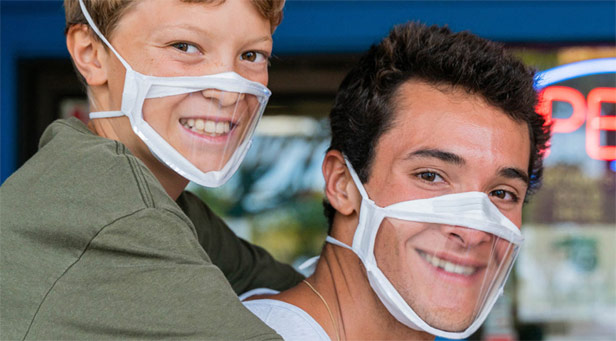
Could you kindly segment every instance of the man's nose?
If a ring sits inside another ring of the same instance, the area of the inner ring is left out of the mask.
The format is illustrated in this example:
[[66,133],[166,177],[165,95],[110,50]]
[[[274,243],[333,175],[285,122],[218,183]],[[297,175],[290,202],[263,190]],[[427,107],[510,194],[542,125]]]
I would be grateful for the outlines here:
[[448,241],[452,242],[462,247],[473,247],[485,242],[491,242],[493,237],[492,234],[488,233],[478,230],[459,226],[443,225],[440,230],[447,236]]
[[207,89],[202,91],[202,94],[205,98],[217,101],[221,107],[225,107],[235,105],[239,101],[243,101],[245,94],[241,93],[223,91],[215,89]]

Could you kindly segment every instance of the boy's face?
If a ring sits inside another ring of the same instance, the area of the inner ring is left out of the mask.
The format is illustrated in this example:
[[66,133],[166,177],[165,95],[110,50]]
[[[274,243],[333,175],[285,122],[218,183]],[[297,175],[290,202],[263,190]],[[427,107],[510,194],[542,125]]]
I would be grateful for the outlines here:
[[[120,20],[111,37],[107,37],[111,44],[135,71],[147,75],[163,77],[200,76],[232,71],[249,80],[268,85],[268,61],[272,48],[272,43],[270,22],[259,14],[250,1],[238,0],[228,0],[219,4],[188,3],[177,0],[138,0],[134,7],[128,10]],[[143,111],[144,120],[173,147],[202,171],[218,170],[224,164],[247,133],[249,119],[258,105],[254,96],[209,90],[145,100]],[[102,110],[120,110],[126,70],[110,50],[103,62],[108,66],[109,107]],[[128,132],[138,145],[142,145],[136,136]]]
[[[519,227],[521,223],[522,207],[527,187],[526,174],[529,160],[530,142],[527,126],[510,118],[499,109],[490,106],[478,97],[457,89],[443,92],[428,84],[410,81],[400,87],[397,97],[393,125],[378,141],[370,175],[365,187],[371,199],[381,207],[408,200],[429,198],[454,193],[477,191],[486,193],[501,213]],[[385,218],[377,235],[375,245],[375,255],[378,266],[413,310],[431,326],[448,331],[462,331],[470,325],[487,290],[484,278],[493,278],[504,260],[510,259],[511,250],[508,243],[482,231],[447,225],[406,222]]]

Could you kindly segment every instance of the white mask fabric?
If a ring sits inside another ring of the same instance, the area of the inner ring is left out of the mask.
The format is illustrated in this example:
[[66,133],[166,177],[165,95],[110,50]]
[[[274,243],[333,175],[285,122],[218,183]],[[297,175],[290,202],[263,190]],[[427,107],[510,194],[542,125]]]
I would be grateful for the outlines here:
[[[371,200],[349,161],[344,159],[355,184],[362,196],[358,224],[351,247],[328,235],[327,242],[350,249],[360,258],[366,270],[370,285],[383,304],[396,319],[408,327],[445,338],[459,339],[468,337],[480,327],[500,295],[523,242],[523,237],[518,227],[502,214],[485,193],[477,192],[456,193],[430,198],[399,202],[385,207],[379,207]],[[378,238],[387,243],[387,250],[379,252],[380,257],[377,261],[375,245]],[[392,254],[399,244],[404,250],[385,259],[381,256],[385,253]]]
[[261,84],[248,80],[233,72],[227,72],[202,76],[160,77],[145,75],[133,70],[101,33],[90,16],[82,0],[78,0],[82,11],[91,28],[116,56],[125,67],[126,71],[120,111],[102,111],[90,113],[90,118],[99,118],[125,116],[129,118],[133,130],[157,158],[184,178],[206,187],[218,187],[225,183],[237,170],[250,146],[255,129],[263,113],[271,93],[269,89]]

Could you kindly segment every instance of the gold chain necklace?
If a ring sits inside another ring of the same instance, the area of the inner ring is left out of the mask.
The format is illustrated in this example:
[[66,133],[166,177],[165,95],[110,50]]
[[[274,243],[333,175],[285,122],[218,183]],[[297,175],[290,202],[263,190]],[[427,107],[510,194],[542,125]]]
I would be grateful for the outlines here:
[[337,324],[336,324],[331,310],[329,306],[324,298],[307,280],[303,280],[304,283],[319,297],[324,304],[327,309],[331,319],[334,329],[336,333],[336,337],[337,341],[340,341],[340,337],[338,328]]

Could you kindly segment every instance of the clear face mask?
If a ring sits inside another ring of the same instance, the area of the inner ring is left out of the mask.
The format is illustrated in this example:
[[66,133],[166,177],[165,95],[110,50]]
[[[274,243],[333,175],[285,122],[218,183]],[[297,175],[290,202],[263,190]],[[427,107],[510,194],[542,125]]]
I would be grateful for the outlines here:
[[259,83],[248,80],[233,72],[228,72],[211,75],[192,77],[160,77],[144,75],[133,70],[99,31],[89,14],[82,0],[78,0],[82,11],[91,28],[116,56],[126,69],[126,73],[120,111],[91,112],[90,117],[94,119],[108,117],[127,116],[135,133],[158,159],[184,178],[207,187],[216,187],[225,183],[236,171],[249,148],[256,126],[262,115],[271,93],[266,87]]
[[353,250],[364,264],[371,287],[388,310],[397,320],[411,328],[424,331],[437,336],[454,339],[466,338],[476,331],[483,322],[502,291],[524,239],[518,227],[502,214],[485,193],[477,192],[456,193],[427,199],[405,201],[379,208],[369,197],[348,160],[347,165],[355,184],[362,196],[358,225],[351,247],[331,237],[327,237],[327,242]]

